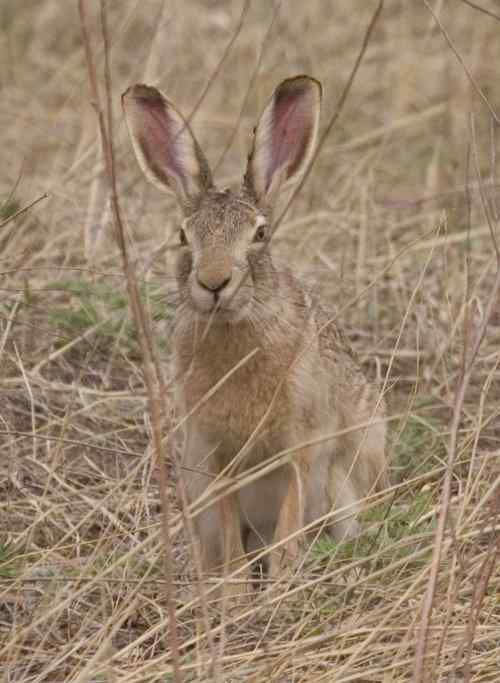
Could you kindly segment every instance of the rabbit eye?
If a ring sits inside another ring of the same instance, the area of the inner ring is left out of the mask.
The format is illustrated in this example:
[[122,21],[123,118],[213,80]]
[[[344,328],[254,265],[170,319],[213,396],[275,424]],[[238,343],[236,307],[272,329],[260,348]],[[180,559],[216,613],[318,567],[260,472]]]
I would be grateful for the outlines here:
[[259,226],[255,233],[253,241],[256,242],[262,242],[265,240],[266,236],[266,226],[264,225],[260,225],[262,226]]
[[185,232],[183,228],[181,228],[179,232],[179,239],[180,245],[185,246],[188,244],[187,238]]

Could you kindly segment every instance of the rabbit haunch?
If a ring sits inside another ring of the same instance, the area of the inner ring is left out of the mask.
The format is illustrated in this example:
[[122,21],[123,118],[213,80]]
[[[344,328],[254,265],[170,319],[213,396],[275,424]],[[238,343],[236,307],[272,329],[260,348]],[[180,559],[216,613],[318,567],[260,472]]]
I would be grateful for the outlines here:
[[210,488],[215,476],[237,477],[255,464],[266,466],[278,453],[291,449],[280,467],[244,484],[240,490],[218,498],[194,517],[204,571],[241,567],[244,554],[273,543],[281,543],[281,553],[271,552],[270,573],[277,576],[298,557],[299,545],[298,529],[335,509],[341,509],[327,521],[327,529],[337,537],[357,532],[356,515],[364,498],[384,486],[386,476],[384,403],[376,388],[366,381],[335,319],[287,267],[276,267],[269,248],[273,206],[279,191],[302,175],[312,156],[318,130],[321,88],[316,80],[302,75],[279,84],[258,121],[241,191],[217,191],[208,164],[187,122],[160,91],[145,85],[132,86],[122,98],[135,153],[147,177],[164,190],[174,192],[185,214],[177,260],[179,296],[172,342],[175,364],[177,402],[180,416],[188,414],[183,457],[188,498],[193,503]]

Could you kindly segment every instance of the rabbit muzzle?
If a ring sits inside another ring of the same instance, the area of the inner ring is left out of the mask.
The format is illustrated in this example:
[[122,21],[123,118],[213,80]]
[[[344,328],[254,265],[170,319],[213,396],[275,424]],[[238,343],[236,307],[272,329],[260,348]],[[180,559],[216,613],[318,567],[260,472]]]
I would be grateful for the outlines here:
[[190,290],[192,302],[197,310],[202,313],[209,314],[215,313],[225,318],[232,318],[241,314],[246,298],[241,290],[242,275],[233,267],[231,256],[219,253],[204,255],[190,276]]

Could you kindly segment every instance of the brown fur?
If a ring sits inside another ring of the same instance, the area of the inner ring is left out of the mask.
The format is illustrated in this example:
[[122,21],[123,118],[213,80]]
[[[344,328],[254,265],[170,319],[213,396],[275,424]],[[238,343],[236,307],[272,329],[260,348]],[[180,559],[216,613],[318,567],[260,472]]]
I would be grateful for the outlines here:
[[[275,266],[269,248],[274,197],[287,180],[294,180],[310,159],[316,136],[320,97],[316,82],[303,76],[280,84],[261,117],[243,186],[239,193],[214,189],[208,166],[186,123],[178,139],[165,139],[165,169],[152,168],[147,155],[159,158],[157,134],[148,150],[147,126],[152,114],[163,109],[170,128],[180,115],[160,92],[140,85],[126,92],[124,104],[132,140],[140,136],[140,145],[133,143],[140,162],[150,178],[176,192],[186,215],[178,258],[177,275],[180,297],[172,340],[178,381],[176,392],[180,415],[188,415],[183,461],[188,499],[194,504],[222,474],[228,483],[255,466],[266,466],[277,453],[292,449],[281,466],[212,503],[206,501],[194,519],[205,572],[230,571],[244,563],[244,555],[279,541],[281,547],[271,555],[270,570],[275,577],[296,560],[301,542],[299,529],[336,509],[341,512],[328,520],[327,530],[337,538],[357,533],[356,515],[364,498],[386,484],[384,401],[363,376],[333,315],[315,300],[289,269]],[[290,147],[290,161],[280,142],[280,135]]]

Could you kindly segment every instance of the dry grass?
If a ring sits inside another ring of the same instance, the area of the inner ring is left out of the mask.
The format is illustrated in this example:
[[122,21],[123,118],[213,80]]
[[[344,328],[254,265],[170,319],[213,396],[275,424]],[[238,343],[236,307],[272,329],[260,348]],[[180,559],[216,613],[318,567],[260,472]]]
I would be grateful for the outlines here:
[[[500,57],[499,20],[458,0],[430,3],[452,43],[452,49],[425,3],[387,1],[340,120],[324,145],[313,172],[280,229],[275,251],[321,285],[325,296],[336,303],[368,373],[385,380],[393,419],[391,446],[392,489],[367,512],[365,532],[358,542],[337,546],[322,539],[313,548],[288,594],[259,594],[245,614],[213,621],[211,648],[195,617],[200,608],[186,597],[195,572],[176,494],[175,449],[170,448],[168,490],[182,681],[309,682],[399,682],[426,675],[428,681],[498,681],[500,666],[500,476],[500,297],[492,298],[499,268],[491,232],[497,231],[498,195],[496,172],[500,99],[495,67]],[[114,240],[95,114],[90,104],[81,30],[75,2],[11,0],[0,7],[2,79],[0,197],[0,383],[0,668],[5,682],[165,682],[173,680],[160,525],[159,473],[152,456],[140,347],[129,317],[119,251]],[[109,2],[119,194],[134,247],[141,290],[152,317],[165,369],[169,358],[168,332],[173,300],[170,243],[178,217],[172,202],[144,183],[131,152],[118,107],[119,94],[137,79],[159,84],[188,114],[204,95],[192,122],[222,183],[237,182],[254,119],[276,82],[292,73],[308,72],[323,80],[326,92],[324,123],[330,118],[356,57],[374,4],[315,0],[305,3],[249,3],[239,21],[242,6],[227,2]],[[89,3],[91,42],[102,77],[103,57],[97,1]],[[8,222],[9,217],[47,192],[50,196]],[[488,313],[492,309],[477,355],[471,353]],[[425,642],[426,658],[421,667],[415,661]],[[240,23],[242,28],[219,64]],[[493,13],[497,4],[480,0]]]

